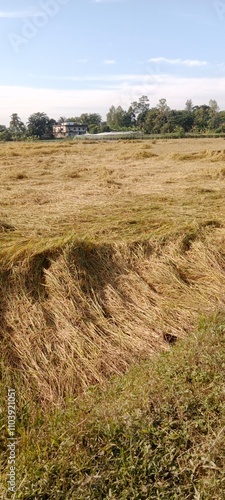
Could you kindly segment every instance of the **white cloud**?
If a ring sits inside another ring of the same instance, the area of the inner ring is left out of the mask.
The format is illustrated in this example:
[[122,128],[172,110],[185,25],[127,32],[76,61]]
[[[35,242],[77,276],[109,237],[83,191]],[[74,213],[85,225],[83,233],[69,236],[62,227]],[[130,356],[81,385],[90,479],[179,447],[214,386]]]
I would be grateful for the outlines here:
[[85,64],[89,62],[89,59],[87,58],[80,58],[82,59],[77,59],[76,62],[78,63]]
[[34,11],[30,10],[26,10],[28,11],[0,11],[0,18],[16,18],[31,17],[34,15]]
[[117,62],[113,59],[105,59],[104,61],[103,59],[103,64],[109,65],[113,65]]
[[[70,82],[68,81],[81,82],[101,82],[105,83],[110,82],[110,83],[119,82],[129,81],[130,82],[134,81],[139,82],[145,80],[148,75],[142,74],[115,74],[111,75],[107,74],[92,75],[78,76],[64,75],[60,76],[48,75],[43,74],[38,76],[30,72],[29,77],[36,79],[38,78],[42,80],[57,81],[65,81]],[[157,75],[153,75],[148,78],[153,78],[153,79],[157,78]],[[163,75],[158,76],[158,78],[162,77]]]
[[208,62],[203,60],[203,61],[195,59],[184,59],[184,60],[177,58],[179,59],[173,59],[162,57],[158,57],[156,58],[152,58],[148,60],[148,62],[161,63],[165,63],[171,65],[182,65],[188,67],[198,67],[207,66],[208,64]]
[[113,104],[116,106],[120,105],[126,109],[129,107],[130,103],[136,100],[142,95],[148,95],[151,107],[155,106],[158,102],[160,98],[166,98],[170,108],[183,109],[187,99],[192,99],[194,105],[203,104],[208,104],[210,99],[216,99],[221,109],[225,109],[225,96],[224,92],[225,84],[225,77],[217,78],[184,78],[168,75],[117,75],[109,80],[107,75],[106,79],[99,83],[98,88],[96,88],[96,80],[92,78],[95,83],[94,89],[90,79],[89,89],[70,89],[38,88],[11,86],[0,86],[0,97],[1,123],[8,125],[10,114],[17,112],[24,122],[26,121],[29,115],[38,111],[44,111],[50,116],[56,119],[60,116],[65,116],[78,115],[84,112],[99,112],[104,118],[109,108]]

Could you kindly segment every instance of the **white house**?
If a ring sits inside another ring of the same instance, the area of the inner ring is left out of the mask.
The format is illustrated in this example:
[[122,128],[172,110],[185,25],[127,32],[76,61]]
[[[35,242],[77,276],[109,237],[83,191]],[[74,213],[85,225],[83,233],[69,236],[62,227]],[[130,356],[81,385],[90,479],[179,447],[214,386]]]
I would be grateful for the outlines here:
[[78,124],[74,122],[65,122],[53,126],[53,134],[55,138],[76,137],[74,136],[86,134],[87,130],[87,126],[82,124]]

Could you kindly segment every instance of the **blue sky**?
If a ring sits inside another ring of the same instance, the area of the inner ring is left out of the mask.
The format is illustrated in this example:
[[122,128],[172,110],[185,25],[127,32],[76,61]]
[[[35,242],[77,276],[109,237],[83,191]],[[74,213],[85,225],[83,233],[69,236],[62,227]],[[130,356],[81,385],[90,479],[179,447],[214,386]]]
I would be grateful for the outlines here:
[[112,104],[126,108],[142,95],[148,95],[151,106],[155,106],[162,97],[167,99],[168,105],[172,108],[183,108],[187,99],[192,99],[195,104],[208,103],[210,99],[216,99],[221,109],[225,109],[225,56],[224,52],[225,30],[225,0],[32,0],[0,0],[0,53],[1,69],[0,92],[0,123],[8,125],[10,114],[16,111],[25,122],[32,112],[44,111],[56,120],[60,116],[78,116],[83,112],[98,112],[104,117]]

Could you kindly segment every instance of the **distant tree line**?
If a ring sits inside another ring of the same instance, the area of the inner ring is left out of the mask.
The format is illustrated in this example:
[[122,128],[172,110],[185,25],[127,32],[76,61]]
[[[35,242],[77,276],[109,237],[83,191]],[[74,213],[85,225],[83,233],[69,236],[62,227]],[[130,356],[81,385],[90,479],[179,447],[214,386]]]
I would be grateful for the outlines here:
[[79,116],[67,117],[60,117],[58,121],[48,117],[46,113],[40,112],[35,113],[30,116],[26,125],[21,120],[17,113],[11,114],[9,127],[0,124],[0,141],[31,140],[39,139],[46,140],[53,139],[53,125],[67,121],[73,121],[87,126],[88,132],[93,134],[102,132],[119,131],[141,131],[146,134],[176,134],[179,138],[190,132],[202,133],[211,132],[219,134],[225,134],[225,111],[220,111],[217,101],[213,99],[209,101],[209,104],[194,106],[192,100],[188,99],[183,110],[170,109],[165,98],[160,99],[158,104],[154,107],[150,107],[149,97],[143,95],[139,100],[134,102],[129,106],[128,110],[124,110],[121,106],[111,106],[107,114],[106,121],[103,121],[99,113],[84,113]]
[[195,132],[199,133],[206,132],[225,133],[225,111],[220,111],[216,100],[210,100],[208,105],[194,106],[192,100],[187,100],[183,110],[170,109],[165,98],[161,98],[155,107],[150,108],[150,103],[147,96],[142,96],[138,102],[133,102],[127,112],[120,106],[116,108],[112,106],[107,115],[107,125],[111,128],[117,130],[130,129],[134,128],[142,131],[146,134],[160,134],[175,133],[181,136],[191,132]]
[[28,123],[25,125],[21,120],[17,113],[12,114],[10,118],[10,122],[8,128],[0,124],[0,141],[13,141],[41,139],[44,140],[53,139],[53,125],[57,123],[54,119],[50,119],[45,113],[38,112],[31,115],[28,120]]

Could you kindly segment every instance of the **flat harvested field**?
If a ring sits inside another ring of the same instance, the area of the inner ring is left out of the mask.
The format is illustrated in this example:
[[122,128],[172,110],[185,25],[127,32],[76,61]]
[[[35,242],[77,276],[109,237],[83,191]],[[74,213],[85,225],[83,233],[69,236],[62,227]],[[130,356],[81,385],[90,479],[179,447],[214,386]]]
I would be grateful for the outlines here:
[[6,241],[7,224],[16,228],[10,235],[10,241],[24,238],[60,236],[72,231],[78,238],[93,238],[99,241],[127,240],[147,238],[158,234],[162,235],[169,230],[174,231],[184,226],[195,223],[199,224],[214,221],[223,224],[225,212],[224,198],[225,190],[225,139],[187,139],[185,140],[168,140],[146,141],[131,140],[113,141],[73,141],[66,143],[34,143],[0,144],[0,218]]

